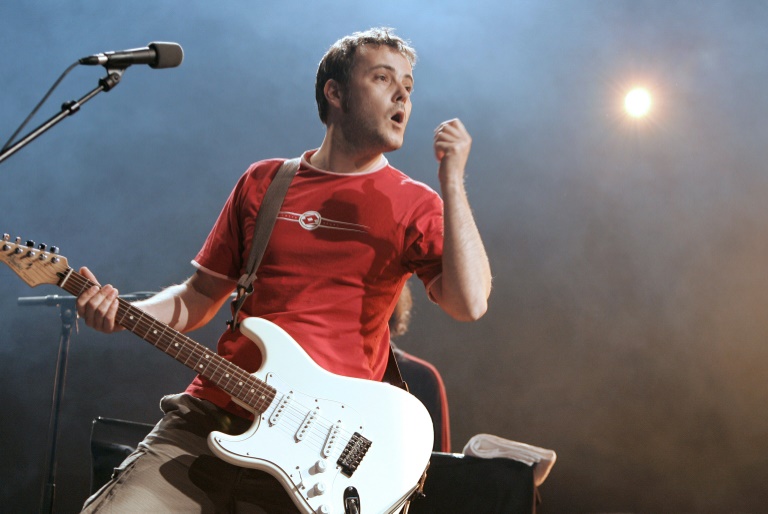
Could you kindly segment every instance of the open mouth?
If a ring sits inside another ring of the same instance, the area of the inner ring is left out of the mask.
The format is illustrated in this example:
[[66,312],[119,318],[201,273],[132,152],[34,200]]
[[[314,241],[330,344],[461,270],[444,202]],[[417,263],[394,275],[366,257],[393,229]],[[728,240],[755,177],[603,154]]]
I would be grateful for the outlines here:
[[395,122],[399,124],[403,123],[403,122],[405,118],[405,113],[399,110],[396,114],[391,117],[391,119]]

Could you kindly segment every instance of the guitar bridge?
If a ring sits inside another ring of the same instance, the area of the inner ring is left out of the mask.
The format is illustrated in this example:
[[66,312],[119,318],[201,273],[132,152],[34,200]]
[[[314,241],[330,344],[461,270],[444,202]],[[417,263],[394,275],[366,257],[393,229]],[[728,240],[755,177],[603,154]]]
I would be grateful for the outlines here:
[[351,477],[354,473],[373,442],[363,437],[360,433],[355,432],[347,445],[342,452],[337,462],[341,468],[341,472],[347,477]]

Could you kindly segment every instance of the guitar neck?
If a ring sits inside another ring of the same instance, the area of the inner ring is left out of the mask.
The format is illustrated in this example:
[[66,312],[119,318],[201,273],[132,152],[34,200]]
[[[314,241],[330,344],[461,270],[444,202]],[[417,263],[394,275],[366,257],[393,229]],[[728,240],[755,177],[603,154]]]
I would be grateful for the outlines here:
[[[253,376],[209,349],[167,325],[157,320],[145,312],[122,299],[118,299],[119,304],[116,319],[118,324],[140,337],[184,365],[210,380],[237,400],[258,414],[264,412],[272,402],[276,394],[276,390],[264,382]],[[85,290],[98,285],[68,267],[66,272],[59,273],[60,280],[57,285],[74,296],[78,296]]]

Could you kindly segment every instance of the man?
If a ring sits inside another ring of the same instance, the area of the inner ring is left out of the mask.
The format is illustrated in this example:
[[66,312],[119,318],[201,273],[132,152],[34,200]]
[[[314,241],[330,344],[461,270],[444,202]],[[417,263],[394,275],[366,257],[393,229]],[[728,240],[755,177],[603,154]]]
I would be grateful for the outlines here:
[[[381,381],[388,359],[388,321],[406,279],[415,272],[424,283],[431,299],[457,320],[476,320],[485,313],[491,286],[490,266],[464,190],[464,173],[472,138],[458,119],[443,122],[435,131],[434,147],[442,196],[391,167],[383,154],[401,147],[412,106],[414,50],[388,29],[373,29],[340,39],[328,51],[318,67],[316,90],[319,114],[327,130],[318,150],[306,152],[282,205],[251,296],[243,305],[243,316],[259,316],[275,323],[288,332],[319,365],[336,374]],[[242,470],[214,458],[204,440],[211,430],[241,433],[251,425],[252,414],[233,402],[227,394],[198,376],[184,394],[165,397],[160,404],[166,416],[121,467],[112,481],[86,503],[87,511],[227,511],[256,504],[270,513],[296,511],[275,480],[264,473]],[[186,281],[134,305],[182,332],[205,325],[228,299],[245,268],[256,215],[265,190],[282,161],[270,160],[253,164],[236,185],[206,241],[193,263],[198,270]],[[78,313],[92,328],[109,333],[120,330],[116,320],[118,290],[109,285],[88,289],[78,298]],[[250,373],[259,368],[262,359],[254,344],[238,331],[227,331],[219,339],[218,352]],[[95,282],[92,273],[85,267],[80,272]]]

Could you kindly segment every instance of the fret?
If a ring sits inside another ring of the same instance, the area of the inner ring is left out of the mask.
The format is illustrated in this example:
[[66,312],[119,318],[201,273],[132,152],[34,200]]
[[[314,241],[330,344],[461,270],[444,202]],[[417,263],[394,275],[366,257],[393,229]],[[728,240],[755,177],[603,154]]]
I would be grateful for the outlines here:
[[117,316],[116,317],[116,321],[119,325],[124,327],[124,328],[128,329],[128,327],[126,326],[124,321],[127,314],[128,314],[129,310],[125,305],[121,304],[120,304],[118,308]]
[[165,350],[167,354],[180,361],[179,356],[185,345],[183,341],[180,342],[179,339],[185,339],[185,336],[175,331],[174,333],[167,350]]
[[161,333],[163,325],[158,322],[154,320],[150,320],[149,323],[148,331],[144,339],[155,346],[157,346],[157,343],[160,338]]
[[214,354],[214,358],[211,359],[211,363],[209,363],[214,365],[214,367],[208,371],[208,378],[218,384],[219,380],[218,375],[221,364],[221,359],[219,359],[217,354]]
[[208,372],[208,366],[210,365],[212,357],[212,351],[205,349],[194,367],[195,371],[201,375],[210,378],[210,374]]
[[152,343],[158,348],[163,351],[167,353],[167,349],[171,343],[174,334],[168,335],[166,330],[171,330],[170,327],[159,322],[157,322],[159,329],[159,331],[157,327],[154,329],[154,333],[156,336],[156,341]]
[[136,333],[136,326],[139,320],[136,315],[134,315],[131,309],[128,309],[125,316],[121,320],[120,324],[125,328],[131,332]]
[[218,386],[225,390],[229,392],[232,390],[232,385],[233,375],[229,365],[229,361],[224,361],[220,367],[218,374],[219,376],[216,382]]
[[231,383],[234,379],[231,368],[228,364],[228,361],[224,363],[223,368],[221,372],[222,376],[216,382],[221,388],[227,391],[231,391]]
[[146,320],[143,312],[139,312],[135,326],[133,332],[134,333],[143,339],[147,340],[146,336],[149,332],[151,325],[151,320]]
[[78,297],[81,293],[94,284],[89,281],[80,275],[71,268],[67,268],[66,273],[63,274],[62,279],[58,284],[61,288]]
[[153,319],[150,324],[150,329],[147,335],[147,341],[159,348],[163,341],[163,337],[165,330],[165,325]]
[[210,372],[209,380],[210,379],[222,389],[226,391],[228,390],[229,378],[231,375],[228,371],[228,361],[216,355],[216,359],[213,359],[215,366]]
[[256,383],[250,380],[245,383],[248,385],[247,390],[242,400],[251,405],[254,399],[258,398],[260,393],[260,389]]
[[72,268],[68,268],[65,273],[58,285],[69,292],[73,292],[68,290],[67,288],[67,284],[69,279],[72,275],[74,271]]
[[[232,392],[231,394],[243,402],[243,395],[242,391],[246,386],[246,378],[242,376],[236,376],[236,382],[234,387],[232,387]],[[238,375],[242,375],[239,372]]]
[[259,384],[259,387],[257,388],[258,394],[256,401],[250,402],[248,404],[253,406],[260,413],[264,412],[269,406],[272,402],[276,394],[275,390]]
[[179,359],[182,363],[193,369],[196,363],[196,355],[194,351],[194,347],[191,347],[187,345],[183,345],[182,350],[184,357],[184,360]]

